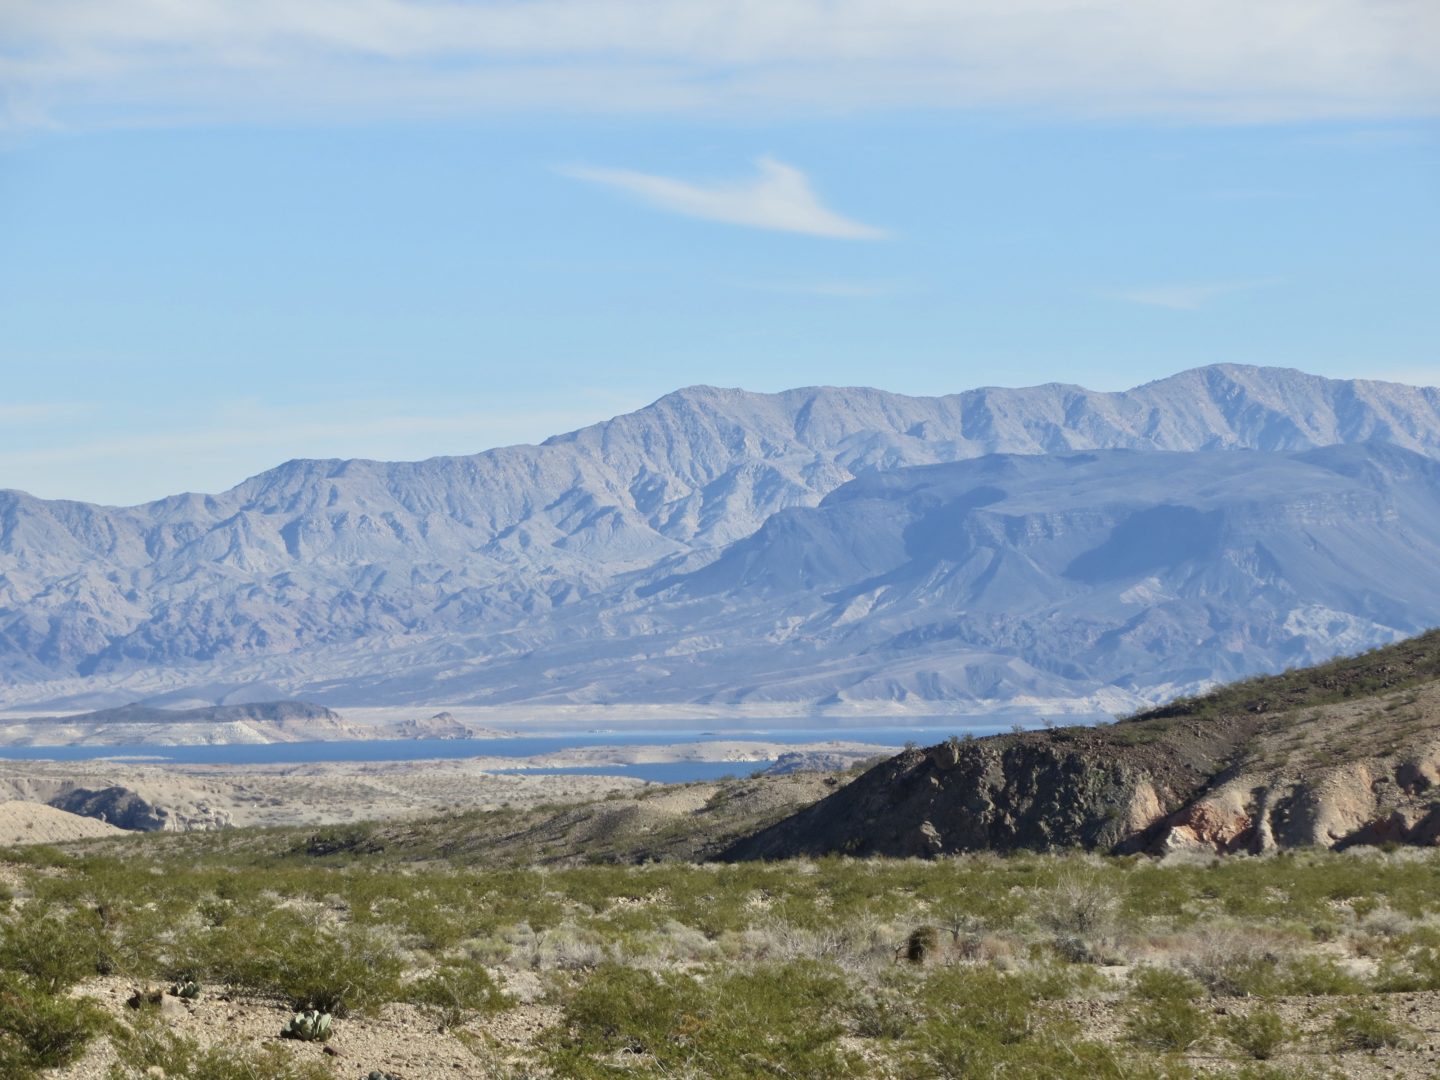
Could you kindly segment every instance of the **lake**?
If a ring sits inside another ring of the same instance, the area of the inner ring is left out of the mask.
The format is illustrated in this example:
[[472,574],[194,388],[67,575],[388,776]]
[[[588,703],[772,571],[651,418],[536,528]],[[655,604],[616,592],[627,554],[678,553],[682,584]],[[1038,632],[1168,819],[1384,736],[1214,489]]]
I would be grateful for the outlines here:
[[[761,741],[786,744],[799,744],[833,740],[895,747],[912,740],[922,745],[937,743],[954,734],[984,735],[1003,729],[995,725],[975,725],[958,718],[948,725],[845,727],[829,729],[776,728],[760,730],[697,732],[693,730],[593,731],[476,739],[420,739],[169,746],[159,744],[0,747],[0,759],[74,761],[101,759],[126,759],[190,765],[247,765],[454,759],[482,756],[522,758],[579,747],[691,744],[716,741]],[[617,775],[670,783],[746,775],[769,765],[774,761],[734,762],[700,761],[503,770],[534,775]]]

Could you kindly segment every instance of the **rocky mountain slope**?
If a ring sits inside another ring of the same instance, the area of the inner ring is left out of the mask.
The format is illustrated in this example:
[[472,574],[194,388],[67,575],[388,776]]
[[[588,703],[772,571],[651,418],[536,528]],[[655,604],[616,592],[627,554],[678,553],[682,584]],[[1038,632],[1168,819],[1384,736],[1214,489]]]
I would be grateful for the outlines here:
[[981,850],[1084,848],[1112,852],[1189,850],[1258,853],[1293,847],[1394,843],[1440,844],[1440,630],[1392,646],[1280,676],[1255,679],[1106,726],[1032,731],[908,750],[799,813],[731,846],[725,857],[736,860],[830,854],[924,856]]
[[[987,388],[930,400],[861,389],[814,388],[769,395],[701,387],[677,392],[644,409],[543,443],[421,462],[294,461],[218,495],[182,495],[137,507],[113,508],[0,493],[0,702],[109,705],[193,685],[214,687],[213,700],[254,681],[324,700],[623,703],[742,700],[813,711],[846,695],[827,669],[850,665],[854,652],[810,657],[815,675],[751,687],[735,673],[749,663],[648,666],[650,658],[707,652],[697,634],[665,640],[668,609],[708,602],[740,638],[761,649],[812,615],[756,605],[774,598],[789,567],[759,546],[804,544],[800,531],[840,520],[841,503],[900,497],[876,479],[908,467],[964,462],[995,453],[1033,455],[1108,449],[1191,451],[1246,448],[1279,453],[1377,440],[1430,459],[1440,454],[1440,391],[1226,365],[1192,371],[1120,394],[1059,385],[1013,390]],[[1028,643],[1042,637],[1050,654],[1066,654],[1070,644],[1050,645],[1050,627],[990,627],[990,616],[951,608],[949,625],[900,628],[952,642],[918,665],[870,669],[856,700],[896,702],[897,708],[1074,695],[1078,687]],[[1186,673],[1136,671],[1141,695],[1222,673],[1255,669],[1391,638],[1440,613],[1423,602],[1397,608],[1386,593],[1345,606],[1307,598],[1279,646],[1205,646]],[[1133,699],[1127,661],[1079,672],[1098,709]],[[997,565],[988,606],[1010,608],[1001,583],[1028,590],[1022,556]],[[813,507],[858,476],[862,482],[812,520],[786,511]],[[1138,611],[1147,607],[1148,574],[1130,583]],[[1247,640],[1225,630],[1225,604],[1216,604],[1216,639]],[[870,622],[863,598],[835,619]],[[1362,500],[1365,476],[1338,481]],[[919,558],[905,587],[920,586]],[[881,553],[857,551],[856,567]],[[1150,523],[1184,531],[1182,520]]]
[[[0,745],[25,746],[163,744],[167,745],[299,742],[370,738],[377,734],[349,723],[329,708],[299,701],[278,701],[179,709],[168,709],[138,704],[58,717],[32,717],[0,721]],[[408,731],[384,732],[385,736],[410,737]]]

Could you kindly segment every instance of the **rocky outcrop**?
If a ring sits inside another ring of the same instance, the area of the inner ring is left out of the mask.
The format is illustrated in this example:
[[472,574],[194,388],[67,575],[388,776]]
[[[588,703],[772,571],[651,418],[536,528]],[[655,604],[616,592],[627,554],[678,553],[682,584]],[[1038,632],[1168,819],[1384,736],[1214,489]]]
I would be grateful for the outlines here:
[[1429,778],[1435,774],[1436,758],[1428,754],[1417,757],[1384,757],[1300,770],[1290,768],[1267,770],[1258,762],[1168,818],[1157,832],[1152,846],[1161,851],[1193,850],[1263,854],[1285,848],[1314,847],[1342,848],[1359,845],[1395,843],[1434,845],[1440,837],[1440,792]]
[[203,831],[227,827],[231,822],[227,811],[213,809],[203,802],[188,806],[179,811],[147,801],[133,790],[120,786],[111,786],[101,789],[72,788],[50,800],[48,805],[75,815],[96,819],[126,830],[143,831]]
[[945,743],[895,756],[810,808],[732,846],[727,859],[763,859],[830,854],[928,856],[983,850],[1083,848],[1108,852],[1267,853],[1282,849],[1395,843],[1436,845],[1440,840],[1440,634],[1433,632],[1373,653],[1227,688],[1120,723],[1092,728],[1067,728]]
[[821,802],[731,848],[726,857],[738,860],[838,854],[924,857],[978,851],[1085,849],[1116,853],[1143,851],[1160,854],[1184,851],[1263,854],[1284,848],[1348,846],[1389,842],[1434,845],[1440,837],[1440,797],[1408,794],[1395,777],[1414,773],[1412,761],[1377,777],[1370,762],[1356,762],[1297,776],[1267,778],[1242,768],[1236,778],[1213,787],[1215,778],[1105,745],[1102,738],[1080,748],[1032,738],[1000,737],[909,751],[884,763]]
[[1097,729],[1063,729],[964,741],[956,739],[922,750],[909,750],[880,765],[816,805],[732,847],[725,857],[738,860],[844,853],[859,856],[930,856],[984,850],[1047,850],[1078,847],[1111,851],[1139,847],[1152,830],[1204,783],[1206,772],[1185,761],[1142,747],[1120,754]]
[[48,804],[66,812],[103,821],[122,829],[142,831],[162,831],[172,829],[169,811],[146,802],[134,792],[122,787],[111,787],[100,790],[75,789]]

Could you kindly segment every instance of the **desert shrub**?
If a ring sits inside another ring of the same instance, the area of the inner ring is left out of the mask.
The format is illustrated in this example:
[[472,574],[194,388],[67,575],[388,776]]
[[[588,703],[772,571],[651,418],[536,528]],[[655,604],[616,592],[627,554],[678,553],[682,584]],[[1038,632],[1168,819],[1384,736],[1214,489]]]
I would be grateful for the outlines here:
[[1164,1063],[1150,1065],[1124,1060],[1114,1049],[1082,1039],[1073,1025],[1043,1021],[1036,1003],[1046,998],[1061,997],[1076,985],[1060,974],[1008,975],[984,968],[937,971],[918,991],[925,1019],[908,1041],[908,1075],[951,1080],[987,1080],[992,1077],[1009,1076],[1056,1080],[1082,1076],[1099,1080],[1144,1080],[1189,1077],[1189,1069]]
[[899,988],[883,986],[868,989],[855,996],[849,1011],[852,1030],[862,1038],[885,1040],[900,1040],[913,1031],[920,1018],[919,1010],[909,995]]
[[317,1010],[342,1017],[352,1010],[397,999],[403,963],[393,947],[370,928],[349,926],[329,927],[289,909],[277,909],[263,913],[235,916],[222,926],[197,935],[186,952],[191,971],[209,980],[278,995],[295,1011]]
[[1115,889],[1098,875],[1093,874],[1069,874],[1061,877],[1038,901],[1036,915],[1041,926],[1058,934],[1087,938],[1113,931],[1120,904]]
[[895,943],[869,918],[860,918],[850,924],[805,926],[785,920],[769,919],[728,936],[722,943],[722,949],[730,954],[763,963],[795,961],[829,963],[846,970],[871,969],[890,965],[895,958]]
[[68,866],[73,863],[72,857],[53,845],[35,844],[5,849],[5,861],[13,864],[24,865],[39,868],[55,868]]
[[1025,980],[986,968],[948,968],[937,972],[925,980],[917,995],[927,1018],[927,1031],[935,1031],[957,1025],[1003,1044],[1021,1042],[1033,1033],[1035,1020],[1033,1007],[1038,995]]
[[914,1075],[937,1080],[991,1080],[998,1077],[1022,1077],[1026,1080],[1073,1080],[1082,1076],[1088,1080],[1193,1080],[1196,1074],[1184,1063],[1169,1061],[1139,1061],[1125,1058],[1110,1047],[1074,1037],[1072,1033],[1046,1032],[1035,1038],[1016,1044],[998,1046],[980,1039],[959,1039],[921,1063]]
[[445,1029],[460,1026],[468,1012],[494,1012],[508,1008],[514,1002],[504,994],[485,968],[476,963],[445,965],[405,987],[405,999],[412,1003],[430,1008]]
[[73,912],[64,916],[43,910],[40,905],[30,904],[0,928],[0,971],[19,972],[33,980],[42,991],[54,993],[97,973],[97,967],[107,952],[107,940],[96,918],[88,913]]
[[1209,1028],[1209,1017],[1195,1004],[1201,993],[1200,985],[1181,973],[1161,968],[1142,968],[1134,976],[1129,996],[1126,1026],[1126,1034],[1130,1041],[1145,1048],[1167,1052],[1184,1051],[1205,1037]]
[[1416,950],[1402,957],[1392,958],[1383,963],[1374,981],[1375,989],[1382,993],[1429,991],[1440,989],[1440,950],[1428,947]]
[[1237,927],[1210,928],[1198,935],[1193,946],[1179,963],[1183,971],[1197,980],[1213,995],[1241,997],[1272,995],[1280,988],[1281,980],[1277,967],[1280,959],[1278,945],[1273,936],[1263,935]]
[[1230,1016],[1224,1024],[1224,1036],[1234,1045],[1248,1056],[1257,1060],[1270,1060],[1293,1037],[1293,1033],[1280,1015],[1269,1009],[1253,1009],[1249,1012]]
[[333,826],[313,834],[295,847],[296,853],[315,858],[342,855],[352,856],[376,854],[384,850],[384,841],[377,836],[375,826],[366,822],[349,825]]
[[173,1080],[334,1080],[334,1074],[326,1063],[298,1060],[278,1047],[268,1046],[258,1050],[222,1045],[203,1047],[195,1040],[169,1032],[160,1020],[138,1025],[115,1040],[119,1059],[110,1069],[109,1080],[133,1080],[135,1076],[158,1075]]
[[1379,1006],[1368,1006],[1357,1004],[1336,1015],[1330,1024],[1329,1031],[1332,1043],[1337,1050],[1374,1050],[1406,1047],[1409,1043],[1404,1029],[1388,1019]]
[[1039,1054],[1038,1049],[1027,1045],[1037,1033],[1036,994],[1034,987],[1023,979],[986,968],[951,968],[938,971],[925,980],[916,993],[924,1017],[914,1036],[911,1051],[912,1064],[922,1073],[944,1078],[975,1077],[995,1074],[1001,1063]]
[[1362,980],[1344,969],[1334,958],[1305,954],[1291,959],[1282,969],[1277,989],[1280,993],[1308,996],[1347,996],[1363,993],[1366,988]]
[[0,1075],[9,1080],[23,1080],[42,1069],[64,1066],[77,1058],[88,1042],[105,1027],[105,1017],[89,1002],[45,993],[34,983],[16,979],[0,987]]
[[[584,1078],[633,1074],[637,1055],[662,1074],[702,1075],[723,1080],[771,1076],[820,1079],[858,1075],[859,1063],[838,1045],[840,1011],[849,997],[844,981],[831,969],[815,963],[797,963],[699,979],[679,973],[655,974],[615,965],[601,966],[571,995],[564,1008],[568,1030],[551,1038],[547,1056],[550,1066],[562,1076]],[[611,1066],[605,1058],[618,1050],[628,1053],[627,1069]]]

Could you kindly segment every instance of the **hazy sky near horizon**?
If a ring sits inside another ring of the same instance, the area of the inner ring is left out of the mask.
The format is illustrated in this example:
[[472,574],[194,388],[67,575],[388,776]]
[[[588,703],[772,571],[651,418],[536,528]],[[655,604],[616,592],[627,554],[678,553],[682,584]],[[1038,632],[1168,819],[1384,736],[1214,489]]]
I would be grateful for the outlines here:
[[861,384],[921,395],[1059,380],[1114,390],[1209,362],[1276,364],[1326,374],[1440,384],[1440,5],[1426,0],[480,0],[7,0],[0,20],[0,487],[117,504],[228,485],[293,456],[417,458],[537,439],[640,406],[677,386],[706,383],[769,391],[810,384]]

